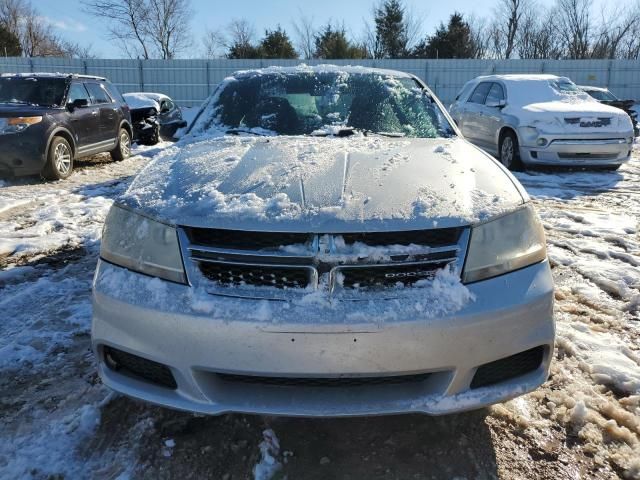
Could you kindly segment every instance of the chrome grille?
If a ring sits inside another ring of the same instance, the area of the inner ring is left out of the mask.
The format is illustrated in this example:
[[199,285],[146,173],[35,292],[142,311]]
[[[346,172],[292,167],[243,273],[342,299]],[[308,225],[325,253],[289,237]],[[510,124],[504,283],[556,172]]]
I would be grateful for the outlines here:
[[309,289],[324,289],[332,295],[350,291],[388,288],[400,283],[407,286],[433,278],[438,270],[451,265],[461,271],[470,231],[465,228],[453,228],[388,232],[363,232],[332,234],[306,234],[282,232],[253,232],[185,227],[179,229],[180,241],[190,283],[207,286],[206,282],[211,282],[213,294],[257,298],[281,299],[280,294],[269,294],[270,291]]
[[423,262],[414,262],[394,264],[372,265],[365,265],[337,267],[334,270],[338,276],[337,281],[343,288],[364,288],[387,287],[400,283],[404,285],[411,285],[421,280],[426,280],[434,278],[438,270],[444,268],[456,259],[455,256],[448,259]]
[[305,288],[312,284],[315,278],[313,268],[302,266],[285,266],[250,264],[242,264],[230,262],[211,261],[196,258],[200,270],[205,277],[223,285],[248,285],[272,287],[285,289],[290,288]]
[[346,244],[353,244],[357,242],[375,246],[386,245],[420,245],[434,247],[449,245],[457,243],[463,228],[442,228],[444,229],[422,230],[416,230],[389,232],[374,232],[354,233],[340,234]]
[[565,117],[565,123],[572,125],[579,125],[580,127],[589,128],[597,127],[609,126],[611,122],[611,118],[609,117],[585,118],[579,117]]

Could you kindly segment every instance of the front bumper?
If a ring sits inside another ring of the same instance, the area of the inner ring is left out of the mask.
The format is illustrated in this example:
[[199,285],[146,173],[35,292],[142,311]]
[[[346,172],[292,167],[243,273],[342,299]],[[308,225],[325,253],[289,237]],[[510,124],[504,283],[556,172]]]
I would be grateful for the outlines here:
[[[193,288],[149,278],[100,261],[94,283],[92,341],[103,383],[127,395],[172,408],[211,414],[234,412],[302,416],[346,416],[421,412],[429,414],[443,414],[477,408],[509,399],[535,389],[546,380],[554,345],[553,286],[548,261],[503,276],[469,285],[476,299],[457,313],[441,318],[426,318],[417,312],[381,322],[360,317],[358,302],[346,303],[334,310],[322,304],[308,303],[307,309],[326,309],[327,323],[305,323],[304,315],[295,308],[283,319],[265,320],[262,312],[270,307],[268,301],[194,296]],[[396,385],[372,385],[352,387],[283,386],[225,381],[224,374],[287,377],[362,377],[421,374],[431,372],[425,381]],[[537,347],[545,349],[539,368],[522,376],[490,386],[474,389],[470,388],[477,366]],[[117,372],[106,365],[103,351],[106,345],[169,366],[178,388],[166,388]],[[242,302],[247,315],[238,316],[237,303]]]
[[41,129],[30,127],[26,131],[19,133],[0,135],[0,176],[12,176],[31,175],[39,173],[44,166],[46,159],[46,139],[45,134],[41,132]]
[[[628,143],[627,138],[633,136],[631,131],[626,136],[620,135],[610,135],[605,138],[601,138],[583,135],[566,135],[558,138],[547,135],[540,135],[547,139],[549,143],[545,147],[523,144],[520,148],[521,161],[526,165],[580,167],[605,167],[618,166],[630,159],[633,145]],[[603,133],[598,136],[603,137]]]

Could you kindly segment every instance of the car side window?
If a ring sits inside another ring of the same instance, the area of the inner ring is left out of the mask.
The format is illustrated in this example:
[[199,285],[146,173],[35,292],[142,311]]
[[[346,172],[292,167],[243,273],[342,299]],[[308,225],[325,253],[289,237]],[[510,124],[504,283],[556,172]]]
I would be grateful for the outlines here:
[[493,83],[489,82],[483,82],[478,85],[473,92],[468,101],[470,103],[484,104],[485,100],[490,89]]
[[505,99],[504,91],[502,86],[497,83],[493,83],[486,97],[485,104],[497,103]]
[[112,99],[103,87],[99,84],[95,83],[86,83],[85,85],[91,96],[92,100],[94,104],[99,104],[112,103]]
[[124,99],[119,91],[116,86],[109,82],[105,82],[103,85],[104,87],[112,98],[121,103],[126,103],[125,99]]
[[67,103],[70,104],[74,102],[75,100],[84,99],[86,100],[88,105],[90,102],[90,97],[85,87],[82,83],[73,82],[70,86],[68,96]]
[[161,113],[167,113],[173,110],[174,109],[174,105],[172,101],[167,99],[168,100],[163,100],[161,103]]

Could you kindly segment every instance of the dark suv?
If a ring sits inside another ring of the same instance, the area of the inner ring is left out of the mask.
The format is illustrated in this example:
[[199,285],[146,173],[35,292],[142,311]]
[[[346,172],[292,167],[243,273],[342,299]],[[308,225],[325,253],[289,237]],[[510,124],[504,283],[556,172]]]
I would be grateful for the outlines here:
[[74,159],[103,152],[110,152],[113,160],[122,160],[130,155],[132,133],[129,107],[115,87],[104,78],[71,74],[3,74],[0,78],[0,175],[22,175],[39,174],[48,179],[64,179],[72,173]]

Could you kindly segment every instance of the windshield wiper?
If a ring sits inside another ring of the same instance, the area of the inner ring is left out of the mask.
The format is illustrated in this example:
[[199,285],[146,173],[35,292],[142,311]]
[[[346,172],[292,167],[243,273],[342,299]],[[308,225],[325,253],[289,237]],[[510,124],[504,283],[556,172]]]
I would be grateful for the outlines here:
[[244,133],[259,136],[272,136],[266,133],[247,130],[235,128],[232,128],[230,129],[225,130],[224,134],[239,135],[240,133]]
[[345,126],[338,129],[333,130],[329,129],[325,130],[317,130],[309,135],[316,136],[320,136],[324,137],[328,136],[343,137],[347,137],[359,132],[366,136],[369,135],[378,135],[388,137],[396,138],[405,137],[406,134],[399,132],[379,132],[368,129],[358,128],[349,126]]

